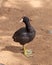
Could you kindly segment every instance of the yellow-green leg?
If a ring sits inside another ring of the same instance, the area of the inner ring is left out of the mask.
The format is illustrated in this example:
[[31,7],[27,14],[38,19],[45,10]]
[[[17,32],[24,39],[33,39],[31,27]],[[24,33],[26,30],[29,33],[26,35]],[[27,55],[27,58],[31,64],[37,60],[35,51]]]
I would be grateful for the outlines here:
[[24,55],[26,55],[26,52],[24,44],[23,47]]
[[24,55],[28,57],[31,56],[32,56],[32,50],[30,50],[26,49],[24,45],[23,44]]

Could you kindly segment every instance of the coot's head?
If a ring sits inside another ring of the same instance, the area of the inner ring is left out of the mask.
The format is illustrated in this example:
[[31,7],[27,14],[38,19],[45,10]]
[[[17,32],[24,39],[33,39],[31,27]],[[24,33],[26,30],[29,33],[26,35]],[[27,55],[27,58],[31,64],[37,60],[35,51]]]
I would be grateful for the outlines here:
[[25,16],[23,16],[21,20],[20,21],[20,22],[24,22],[25,24],[29,22],[29,18]]

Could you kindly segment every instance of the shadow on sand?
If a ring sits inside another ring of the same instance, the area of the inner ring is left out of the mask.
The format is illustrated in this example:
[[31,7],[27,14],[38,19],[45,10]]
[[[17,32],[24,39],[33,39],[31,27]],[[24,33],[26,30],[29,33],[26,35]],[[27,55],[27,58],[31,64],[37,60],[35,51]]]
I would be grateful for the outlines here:
[[10,51],[14,53],[23,53],[23,49],[21,47],[15,46],[7,46],[4,48],[0,50],[3,51]]

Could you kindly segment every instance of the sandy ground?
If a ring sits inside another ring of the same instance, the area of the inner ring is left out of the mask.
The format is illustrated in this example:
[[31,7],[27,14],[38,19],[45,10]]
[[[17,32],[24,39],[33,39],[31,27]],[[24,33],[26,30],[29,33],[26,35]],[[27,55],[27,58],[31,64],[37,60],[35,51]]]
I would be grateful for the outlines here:
[[[52,31],[52,1],[50,0],[44,0],[46,1],[42,0],[30,0],[32,1],[28,0],[22,0],[24,1],[20,0],[0,0],[0,63],[4,64],[5,65],[52,65],[52,34],[49,33],[49,31]],[[36,36],[33,41],[26,45],[26,48],[31,49],[32,49],[33,53],[33,56],[31,57],[25,57],[22,52],[21,50],[22,46],[20,44],[13,41],[12,36],[15,31],[24,26],[24,24],[19,23],[20,18],[25,15],[27,16],[32,20],[31,23],[34,28],[35,28],[36,32]]]

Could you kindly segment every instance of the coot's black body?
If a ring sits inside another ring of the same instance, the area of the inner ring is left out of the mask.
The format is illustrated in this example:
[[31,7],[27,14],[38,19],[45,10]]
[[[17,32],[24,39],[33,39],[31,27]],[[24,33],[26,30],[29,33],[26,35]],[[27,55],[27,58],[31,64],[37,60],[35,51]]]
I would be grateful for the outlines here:
[[27,17],[23,17],[23,22],[25,23],[26,27],[24,27],[18,30],[14,33],[13,38],[15,42],[19,42],[21,45],[25,45],[25,44],[30,42],[31,41],[32,41],[35,36],[36,32],[31,25],[29,21],[29,18]]

